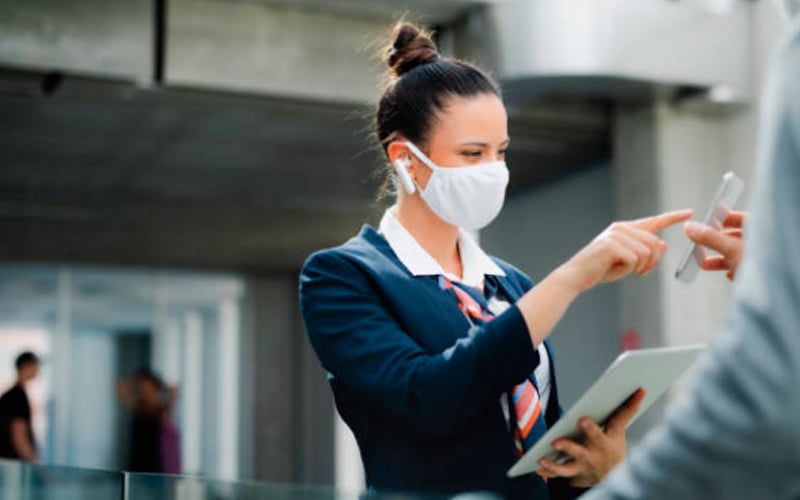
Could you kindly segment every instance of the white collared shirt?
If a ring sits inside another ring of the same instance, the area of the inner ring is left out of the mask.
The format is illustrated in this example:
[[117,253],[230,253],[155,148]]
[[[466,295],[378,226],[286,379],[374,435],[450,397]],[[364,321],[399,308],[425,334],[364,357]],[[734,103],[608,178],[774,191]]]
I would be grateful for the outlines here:
[[[462,264],[462,277],[456,276],[451,273],[446,273],[439,263],[430,255],[402,225],[395,215],[396,207],[390,207],[385,213],[379,225],[379,231],[384,237],[399,260],[413,276],[445,275],[450,279],[469,286],[482,288],[485,275],[506,276],[505,272],[483,251],[475,240],[463,228],[459,232],[458,246]],[[543,411],[547,409],[551,391],[550,362],[545,344],[541,343],[538,347],[540,362],[534,372],[539,390],[539,395]],[[488,302],[488,308],[495,315],[499,315],[511,305],[506,301],[492,296]],[[507,421],[509,417],[509,411],[505,397],[501,397],[501,403]]]
[[391,207],[385,213],[381,221],[379,229],[400,261],[409,271],[414,276],[446,275],[449,279],[474,287],[482,286],[485,275],[505,276],[506,274],[496,263],[489,258],[466,231],[460,229],[458,245],[462,263],[463,277],[455,276],[450,273],[446,273],[438,262],[428,254],[410,233],[401,225],[394,212],[396,207]]

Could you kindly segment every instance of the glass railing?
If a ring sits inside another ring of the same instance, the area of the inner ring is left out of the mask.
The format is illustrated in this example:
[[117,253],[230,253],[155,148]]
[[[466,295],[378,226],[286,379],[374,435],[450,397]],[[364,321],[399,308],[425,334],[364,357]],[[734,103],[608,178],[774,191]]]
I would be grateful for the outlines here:
[[66,467],[47,466],[0,460],[0,497],[4,500],[96,500],[123,499],[124,487],[124,477],[123,473]]
[[156,474],[140,474],[126,473],[126,500],[259,500],[263,499],[278,500],[357,500],[359,495],[342,493],[330,488],[267,483],[253,482],[227,482],[187,476],[172,476]]
[[[228,482],[197,477],[156,474],[144,474],[95,470],[69,467],[38,465],[0,459],[0,500],[236,500],[445,500],[446,496],[386,493],[379,494],[372,492],[365,494],[347,493],[324,487],[254,482]],[[457,500],[496,500],[496,496],[491,494],[473,493],[456,496]]]

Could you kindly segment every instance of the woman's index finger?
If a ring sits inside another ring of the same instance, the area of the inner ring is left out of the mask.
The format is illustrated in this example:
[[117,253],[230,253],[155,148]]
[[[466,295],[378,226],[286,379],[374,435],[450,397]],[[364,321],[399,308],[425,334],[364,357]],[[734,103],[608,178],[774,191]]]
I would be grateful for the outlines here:
[[656,233],[676,224],[687,220],[691,217],[693,212],[689,209],[673,211],[639,219],[632,222],[634,226],[652,233]]

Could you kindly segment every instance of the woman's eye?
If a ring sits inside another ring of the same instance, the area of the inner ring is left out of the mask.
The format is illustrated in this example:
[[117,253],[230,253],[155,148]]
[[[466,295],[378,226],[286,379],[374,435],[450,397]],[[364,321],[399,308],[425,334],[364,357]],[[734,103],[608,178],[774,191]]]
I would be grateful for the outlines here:
[[464,151],[462,154],[465,156],[472,158],[479,158],[483,152],[479,151]]
[[508,150],[506,149],[498,151],[498,153],[499,157],[504,158],[505,158]]

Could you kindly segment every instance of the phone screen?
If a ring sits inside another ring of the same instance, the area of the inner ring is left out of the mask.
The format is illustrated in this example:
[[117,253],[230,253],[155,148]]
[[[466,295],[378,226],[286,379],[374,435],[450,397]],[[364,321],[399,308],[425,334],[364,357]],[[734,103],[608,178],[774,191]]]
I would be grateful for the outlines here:
[[[724,174],[722,182],[713,199],[710,207],[703,222],[706,225],[718,230],[722,229],[725,220],[743,190],[744,182],[732,172]],[[702,263],[706,257],[706,251],[704,247],[692,243],[684,255],[675,273],[676,278],[685,283],[692,283],[695,279]]]

